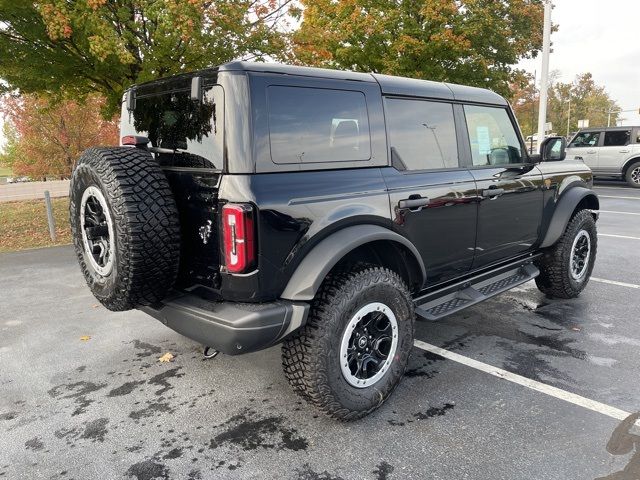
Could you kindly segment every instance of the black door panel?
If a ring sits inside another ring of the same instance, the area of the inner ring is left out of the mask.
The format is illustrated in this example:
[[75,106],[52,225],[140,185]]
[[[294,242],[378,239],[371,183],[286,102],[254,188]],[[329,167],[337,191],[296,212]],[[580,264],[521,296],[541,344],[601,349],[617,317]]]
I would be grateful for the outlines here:
[[473,265],[474,269],[512,257],[531,249],[538,239],[543,207],[542,175],[536,166],[523,166],[472,169],[471,173],[476,180],[480,201],[478,209],[478,221],[476,253]]
[[475,243],[477,211],[477,198],[475,182],[468,170],[462,170],[403,173],[393,168],[382,169],[389,192],[390,205],[394,222],[399,232],[412,241],[421,254],[427,271],[427,285],[432,285],[467,273],[472,265]]

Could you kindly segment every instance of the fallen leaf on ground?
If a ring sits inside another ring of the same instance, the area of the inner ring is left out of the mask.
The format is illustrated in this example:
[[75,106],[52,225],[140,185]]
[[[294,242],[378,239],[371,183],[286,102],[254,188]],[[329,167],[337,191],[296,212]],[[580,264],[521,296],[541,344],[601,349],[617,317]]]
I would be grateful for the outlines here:
[[582,330],[578,327],[572,327],[572,330],[578,332]]
[[174,355],[169,352],[168,352],[157,359],[162,363],[167,363],[172,361],[174,357]]
[[80,340],[83,341],[87,341],[91,339],[91,336],[87,335],[84,335],[80,337]]

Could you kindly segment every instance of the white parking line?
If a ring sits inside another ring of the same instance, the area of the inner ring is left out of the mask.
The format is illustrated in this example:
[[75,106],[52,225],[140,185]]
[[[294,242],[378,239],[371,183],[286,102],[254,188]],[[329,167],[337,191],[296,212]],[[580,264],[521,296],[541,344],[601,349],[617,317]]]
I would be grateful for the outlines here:
[[623,420],[631,414],[625,411],[585,397],[524,377],[456,353],[441,348],[416,339],[413,344],[418,348],[481,371],[489,374],[545,394],[605,415],[618,420]]
[[602,195],[598,195],[599,198],[606,198],[619,199],[623,199],[640,200],[640,197],[624,196],[618,196]]
[[608,234],[602,233],[598,233],[598,237],[607,237],[618,238],[627,239],[640,240],[640,237],[628,236],[624,235]]
[[636,215],[640,216],[640,213],[636,212],[631,212],[613,211],[603,210],[599,210],[600,213],[604,213],[621,214],[632,215]]
[[597,190],[606,189],[624,191],[634,191],[634,189],[626,187],[622,187],[599,185],[601,186],[594,186],[593,189],[599,189]]
[[608,284],[630,288],[636,289],[640,289],[640,285],[639,285],[611,280],[608,280],[595,277],[591,277],[591,280],[597,282]]

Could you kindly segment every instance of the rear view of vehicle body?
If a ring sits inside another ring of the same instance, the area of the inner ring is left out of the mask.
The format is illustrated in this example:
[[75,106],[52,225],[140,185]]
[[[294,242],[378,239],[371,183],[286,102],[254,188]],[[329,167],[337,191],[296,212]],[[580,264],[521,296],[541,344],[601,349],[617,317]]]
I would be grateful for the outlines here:
[[595,260],[597,198],[591,189],[592,173],[581,160],[564,159],[564,139],[550,138],[543,142],[541,155],[529,156],[508,103],[496,93],[476,88],[379,75],[233,61],[221,67],[135,86],[123,98],[120,147],[89,149],[78,162],[71,185],[71,220],[79,262],[93,293],[111,310],[141,309],[173,329],[216,350],[233,355],[259,350],[283,342],[283,370],[295,391],[327,413],[341,419],[359,418],[381,405],[402,377],[413,343],[413,318],[439,319],[531,279],[548,295],[565,298],[576,297],[587,283]]
[[623,179],[631,186],[635,188],[640,188],[640,127],[608,127],[606,128],[592,128],[581,130],[573,137],[567,149],[567,157],[575,159],[582,159],[592,170],[596,177],[611,177]]

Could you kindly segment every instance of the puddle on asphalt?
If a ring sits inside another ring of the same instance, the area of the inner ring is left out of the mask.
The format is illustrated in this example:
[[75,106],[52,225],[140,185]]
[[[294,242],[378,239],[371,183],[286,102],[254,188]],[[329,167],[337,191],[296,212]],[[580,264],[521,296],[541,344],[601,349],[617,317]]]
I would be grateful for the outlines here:
[[635,425],[636,421],[640,418],[640,412],[630,415],[622,421],[614,431],[606,446],[606,451],[612,455],[627,455],[633,453],[628,463],[623,470],[616,472],[604,477],[599,477],[595,480],[636,480],[640,479],[640,427]]

